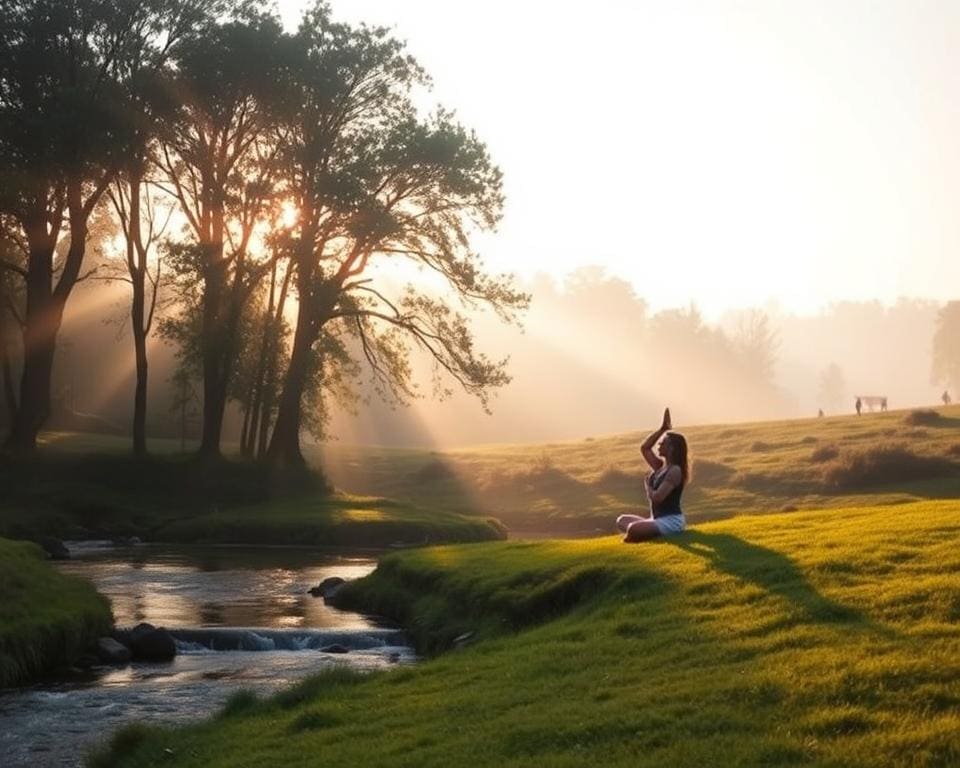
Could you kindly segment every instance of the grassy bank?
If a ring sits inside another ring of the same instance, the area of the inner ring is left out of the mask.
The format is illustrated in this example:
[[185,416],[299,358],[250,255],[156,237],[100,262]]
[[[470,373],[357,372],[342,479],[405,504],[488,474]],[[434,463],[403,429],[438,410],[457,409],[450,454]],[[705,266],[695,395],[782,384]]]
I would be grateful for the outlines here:
[[90,583],[81,579],[61,574],[47,562],[45,554],[34,544],[0,539],[0,666],[0,687],[21,683],[71,664],[92,640],[109,633],[112,625],[112,618],[108,601],[96,591]]
[[412,667],[366,677],[341,673],[321,676],[266,702],[238,695],[218,719],[172,732],[139,727],[121,732],[111,753],[98,757],[95,766],[258,766],[279,765],[490,766],[801,765],[846,766],[946,766],[960,763],[960,511],[956,502],[928,502],[909,505],[748,517],[706,524],[674,540],[628,547],[611,537],[580,541],[509,542],[432,548],[393,554],[345,595],[349,602],[393,614],[408,623],[425,649],[448,648],[458,634],[472,633],[471,644]]
[[[960,496],[960,405],[943,408],[729,425],[677,426],[687,435],[692,452],[694,481],[684,494],[684,505],[693,520],[702,521],[740,514],[887,504]],[[636,511],[643,504],[642,475],[647,470],[638,450],[645,431],[546,444],[498,445],[443,451],[357,447],[334,445],[315,450],[314,460],[338,487],[353,492],[382,495],[429,507],[496,516],[512,530],[557,534],[607,534],[617,514]]]
[[[227,461],[211,466],[181,455],[167,455],[141,461],[110,451],[109,440],[103,440],[99,454],[80,453],[70,449],[73,436],[45,449],[33,462],[0,464],[0,484],[5,489],[0,505],[0,536],[32,539],[45,534],[70,539],[107,538],[136,536],[149,541],[208,543],[281,544],[377,547],[401,544],[474,541],[503,538],[502,526],[483,516],[465,516],[440,509],[424,510],[413,503],[329,491],[316,476],[278,476],[250,463]],[[90,447],[90,436],[74,436],[80,445]]]

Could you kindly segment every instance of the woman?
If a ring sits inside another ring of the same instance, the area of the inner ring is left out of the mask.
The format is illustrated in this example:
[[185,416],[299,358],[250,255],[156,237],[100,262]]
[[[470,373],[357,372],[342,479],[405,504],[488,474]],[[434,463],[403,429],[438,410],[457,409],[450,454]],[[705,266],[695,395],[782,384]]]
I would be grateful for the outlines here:
[[[672,425],[668,407],[664,413],[661,427],[646,438],[641,448],[642,454],[653,471],[644,480],[646,494],[650,504],[651,516],[621,515],[617,520],[617,527],[626,534],[623,542],[632,543],[650,540],[679,533],[685,529],[686,523],[680,504],[683,489],[689,478],[688,452],[686,439],[681,434],[669,431]],[[659,457],[654,453],[653,446],[664,436],[658,447]]]

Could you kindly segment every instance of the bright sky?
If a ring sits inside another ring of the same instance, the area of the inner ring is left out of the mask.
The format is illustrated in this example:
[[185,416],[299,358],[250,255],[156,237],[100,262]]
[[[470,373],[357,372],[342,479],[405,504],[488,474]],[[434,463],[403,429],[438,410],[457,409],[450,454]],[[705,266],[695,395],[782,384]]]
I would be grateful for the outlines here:
[[[832,300],[877,298],[889,303],[902,295],[939,299],[958,298],[960,271],[960,2],[911,0],[703,0],[591,0],[494,0],[469,4],[439,0],[331,0],[336,18],[391,26],[434,79],[433,96],[479,134],[506,175],[507,208],[500,230],[477,243],[489,267],[527,275],[542,271],[560,276],[582,265],[599,264],[630,280],[654,308],[694,303],[714,318],[725,308],[777,302],[788,311],[813,312]],[[304,0],[278,0],[286,22],[295,24]]]

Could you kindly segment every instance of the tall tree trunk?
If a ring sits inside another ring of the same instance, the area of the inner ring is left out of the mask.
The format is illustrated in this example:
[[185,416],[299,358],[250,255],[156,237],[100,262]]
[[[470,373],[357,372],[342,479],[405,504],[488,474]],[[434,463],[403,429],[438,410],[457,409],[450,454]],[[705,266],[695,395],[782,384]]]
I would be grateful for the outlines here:
[[134,167],[130,173],[130,210],[129,231],[127,235],[127,256],[133,291],[131,311],[136,367],[136,382],[134,400],[133,431],[133,454],[141,458],[146,456],[146,419],[148,363],[146,349],[146,251],[141,241],[140,205],[141,179],[139,170]]
[[[274,333],[274,308],[276,292],[277,262],[274,261],[271,270],[271,275],[268,304],[264,316],[264,324],[257,364],[251,391],[251,397],[250,410],[251,420],[247,434],[249,442],[246,455],[253,456],[260,427],[261,408],[266,384],[267,365],[269,352],[272,348],[271,340]],[[285,296],[286,281],[283,292]]]
[[7,447],[19,456],[31,455],[35,451],[38,432],[50,414],[50,389],[57,334],[62,320],[62,306],[52,291],[53,261],[54,244],[42,229],[42,225],[28,233],[31,248],[26,277],[26,309],[22,333],[23,343],[23,365],[21,375],[19,405],[7,442]]
[[249,458],[252,454],[252,446],[253,442],[250,438],[251,418],[251,414],[254,409],[253,401],[255,388],[255,384],[251,383],[246,396],[243,408],[243,418],[240,441],[240,449],[242,457]]
[[291,278],[294,270],[288,266],[282,285],[270,331],[267,350],[267,364],[263,380],[260,424],[257,448],[257,458],[264,458],[267,454],[273,410],[276,402],[277,384],[277,363],[282,341],[281,336],[286,301]]
[[85,252],[88,216],[105,187],[105,182],[84,204],[82,180],[71,177],[65,186],[70,235],[70,243],[58,281],[53,285],[54,252],[60,227],[59,214],[54,218],[52,231],[48,231],[46,199],[38,203],[24,227],[30,251],[26,279],[26,308],[23,333],[23,364],[19,407],[7,444],[8,449],[18,455],[30,455],[35,452],[37,435],[50,414],[51,406],[50,390],[57,336],[60,329],[65,304],[78,279]]
[[[4,405],[7,415],[4,421],[9,431],[16,419],[17,403],[12,364],[9,346],[10,342],[8,324],[8,313],[6,307],[0,306],[0,366],[2,370],[4,401]],[[0,293],[0,299],[5,298]],[[1,274],[0,280],[5,279]]]
[[276,421],[266,460],[273,466],[303,467],[305,463],[300,445],[301,410],[303,395],[309,370],[311,349],[318,336],[319,325],[313,321],[316,316],[309,298],[301,296],[298,312],[297,326],[287,374],[285,378]]
[[199,453],[203,458],[219,458],[226,399],[226,390],[222,376],[224,337],[222,323],[222,305],[225,279],[221,244],[208,245],[207,266],[204,271],[205,292],[202,311],[201,344],[203,379],[202,432]]
[[[142,325],[134,324],[133,331],[136,361],[136,384],[134,402],[133,433],[133,451],[135,456],[142,457],[147,455],[146,434],[147,388],[148,380],[148,362],[146,350],[146,334]],[[136,286],[134,290],[133,312],[137,312],[138,302]],[[139,301],[139,310],[143,312],[143,291],[141,286]]]

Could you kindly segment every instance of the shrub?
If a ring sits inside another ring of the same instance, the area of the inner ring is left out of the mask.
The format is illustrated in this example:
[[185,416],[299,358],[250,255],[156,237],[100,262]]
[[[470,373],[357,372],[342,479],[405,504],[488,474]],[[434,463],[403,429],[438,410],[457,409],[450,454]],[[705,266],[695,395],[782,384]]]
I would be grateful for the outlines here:
[[900,445],[880,445],[862,449],[853,449],[845,451],[824,467],[823,480],[827,486],[837,489],[841,489],[919,480],[943,476],[956,472],[958,468],[954,462],[944,457],[919,455]]
[[626,488],[642,487],[643,479],[639,473],[632,473],[624,471],[614,467],[607,467],[594,484],[601,489],[612,490],[618,490]]
[[839,456],[839,449],[834,445],[826,445],[818,448],[813,451],[810,458],[812,462],[820,463],[834,459]]
[[911,411],[903,417],[903,422],[911,426],[935,426],[943,423],[943,417],[937,411],[930,409],[916,409]]
[[697,459],[693,463],[691,474],[700,485],[715,485],[726,483],[733,476],[735,472],[734,468],[722,463],[704,459]]

